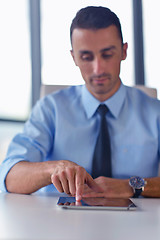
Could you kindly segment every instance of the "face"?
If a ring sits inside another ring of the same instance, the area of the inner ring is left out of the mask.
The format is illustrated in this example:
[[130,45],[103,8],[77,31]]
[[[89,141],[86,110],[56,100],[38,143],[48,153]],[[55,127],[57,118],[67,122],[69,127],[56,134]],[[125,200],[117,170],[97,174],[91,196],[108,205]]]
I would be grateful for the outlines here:
[[71,52],[75,63],[79,68],[88,90],[92,95],[102,102],[106,100],[112,96],[116,92],[120,86],[121,81],[119,77],[121,61],[126,58],[127,47],[127,43],[123,44],[123,46],[116,27],[113,25],[106,28],[96,30],[78,29],[74,29],[72,36],[72,46],[73,48]]

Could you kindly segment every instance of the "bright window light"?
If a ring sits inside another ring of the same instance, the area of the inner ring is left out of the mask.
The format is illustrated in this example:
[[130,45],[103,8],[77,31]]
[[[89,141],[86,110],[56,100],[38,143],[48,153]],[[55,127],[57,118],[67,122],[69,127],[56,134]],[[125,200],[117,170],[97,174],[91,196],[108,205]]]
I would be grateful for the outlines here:
[[156,0],[153,2],[152,0],[146,0],[148,1],[143,1],[143,15],[144,35],[144,50],[145,70],[145,78],[146,84],[147,86],[157,88],[158,92],[158,98],[160,98],[160,85],[159,68],[160,62],[159,58],[160,54],[160,49],[159,45],[160,41],[160,30],[158,26],[160,21],[159,8],[159,2],[160,1]]
[[0,119],[6,119],[23,120],[27,118],[30,108],[31,77],[30,48],[29,16],[28,11],[28,0],[0,0],[0,31],[1,35],[0,40],[0,101]]

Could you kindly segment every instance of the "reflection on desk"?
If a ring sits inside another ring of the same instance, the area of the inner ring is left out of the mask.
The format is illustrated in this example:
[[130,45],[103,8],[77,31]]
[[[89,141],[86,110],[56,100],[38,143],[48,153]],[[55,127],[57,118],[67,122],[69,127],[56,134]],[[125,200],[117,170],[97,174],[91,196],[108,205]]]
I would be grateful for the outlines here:
[[86,210],[67,210],[59,209],[56,205],[60,194],[56,194],[41,195],[35,194],[31,195],[27,195],[0,193],[0,239],[19,240],[30,240],[34,239],[39,240],[46,240],[50,239],[55,240],[112,240],[130,240],[141,239],[149,240],[151,239],[156,240],[160,240],[160,199],[132,199],[139,208],[135,211],[108,211]]

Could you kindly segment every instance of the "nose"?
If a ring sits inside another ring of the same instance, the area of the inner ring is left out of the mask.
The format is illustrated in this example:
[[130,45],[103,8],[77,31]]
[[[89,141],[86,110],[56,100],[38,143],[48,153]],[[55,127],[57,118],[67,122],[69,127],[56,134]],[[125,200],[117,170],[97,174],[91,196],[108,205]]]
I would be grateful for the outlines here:
[[104,63],[102,59],[100,58],[95,58],[93,62],[93,72],[95,75],[99,75],[103,73],[104,73]]

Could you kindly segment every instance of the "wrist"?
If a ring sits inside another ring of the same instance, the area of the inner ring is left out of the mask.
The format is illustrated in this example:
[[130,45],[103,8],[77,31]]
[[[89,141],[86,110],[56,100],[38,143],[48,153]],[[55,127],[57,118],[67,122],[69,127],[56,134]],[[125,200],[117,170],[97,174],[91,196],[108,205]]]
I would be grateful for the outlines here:
[[136,176],[132,177],[129,179],[129,184],[133,191],[133,196],[131,197],[136,198],[137,198],[142,194],[147,183],[148,182],[144,179],[140,177]]
[[47,161],[42,163],[44,163],[44,173],[48,182],[48,186],[50,184],[52,184],[51,177],[54,172],[56,166],[55,166],[57,162],[58,161]]

